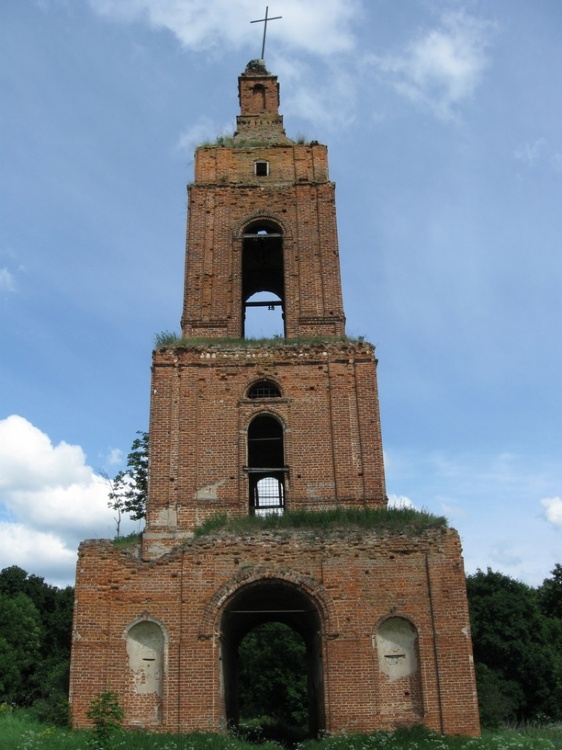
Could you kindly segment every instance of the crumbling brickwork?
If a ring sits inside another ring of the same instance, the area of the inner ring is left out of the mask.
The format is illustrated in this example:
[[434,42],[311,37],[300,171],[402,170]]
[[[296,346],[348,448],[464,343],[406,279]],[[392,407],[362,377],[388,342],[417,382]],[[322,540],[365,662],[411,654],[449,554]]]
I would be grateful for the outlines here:
[[[236,650],[247,632],[270,619],[290,626],[306,643],[310,733],[376,730],[420,723],[446,733],[478,734],[479,730],[463,564],[458,534],[451,529],[430,530],[416,536],[345,528],[334,531],[255,532],[238,537],[226,532],[195,536],[196,527],[217,511],[231,516],[340,508],[382,508],[386,499],[374,346],[345,336],[333,184],[329,180],[326,146],[294,143],[286,137],[279,109],[279,84],[260,61],[253,61],[239,79],[240,110],[235,137],[196,150],[195,176],[189,195],[182,338],[154,351],[151,390],[149,485],[146,528],[138,548],[123,550],[106,541],[87,541],[80,546],[76,585],[70,694],[74,725],[86,726],[88,705],[101,690],[115,690],[125,711],[125,724],[163,731],[224,730],[238,720]],[[245,315],[257,292],[272,295],[266,303],[283,311],[284,336],[267,342],[245,340]]]
[[[74,660],[82,666],[79,673],[74,669],[72,696],[74,719],[80,726],[86,723],[87,706],[97,691],[112,686],[124,706],[145,706],[145,715],[129,713],[129,723],[167,731],[224,730],[228,717],[223,667],[237,634],[229,622],[229,610],[244,600],[244,610],[258,612],[272,590],[279,608],[278,619],[297,626],[294,617],[309,618],[309,623],[300,624],[309,640],[319,637],[316,669],[321,672],[316,721],[329,732],[368,731],[418,723],[445,733],[475,734],[478,730],[476,702],[461,551],[457,533],[451,530],[429,531],[413,539],[405,535],[343,530],[319,535],[315,531],[268,532],[240,537],[224,534],[201,537],[151,562],[140,560],[140,552],[124,551],[103,540],[83,543],[78,564],[74,643]],[[143,620],[161,628],[164,650],[160,693],[139,694],[134,688],[135,674],[127,645],[130,628]],[[390,635],[404,624],[412,634],[416,660],[402,673],[393,673],[394,664],[406,658],[400,637],[380,645],[385,622]],[[298,597],[305,598],[315,617],[293,614]]]

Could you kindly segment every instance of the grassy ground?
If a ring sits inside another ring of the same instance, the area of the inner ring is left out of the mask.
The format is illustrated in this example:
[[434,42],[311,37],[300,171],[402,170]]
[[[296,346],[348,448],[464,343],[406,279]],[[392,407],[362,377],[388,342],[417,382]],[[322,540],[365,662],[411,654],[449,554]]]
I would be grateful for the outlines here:
[[[562,726],[485,732],[481,738],[446,737],[416,729],[391,733],[377,733],[370,735],[349,735],[326,738],[321,741],[309,740],[298,745],[299,750],[560,750],[562,746]],[[0,713],[0,749],[5,750],[95,750],[99,747],[92,732],[72,731],[67,729],[47,727],[36,722],[22,711]],[[110,750],[255,750],[256,746],[235,737],[210,734],[174,735],[162,735],[118,732],[106,747]],[[263,750],[278,750],[279,746],[271,741],[258,746]]]

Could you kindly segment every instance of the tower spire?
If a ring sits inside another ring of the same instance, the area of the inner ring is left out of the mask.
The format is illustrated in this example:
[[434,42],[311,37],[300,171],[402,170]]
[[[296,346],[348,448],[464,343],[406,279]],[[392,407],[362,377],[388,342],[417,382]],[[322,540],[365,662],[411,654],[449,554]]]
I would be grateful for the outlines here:
[[262,43],[261,58],[262,62],[265,58],[265,50],[266,36],[267,26],[268,22],[274,20],[278,20],[282,18],[282,16],[274,17],[268,17],[268,6],[266,6],[265,19],[259,19],[251,21],[251,23],[257,23],[264,22],[263,38]]

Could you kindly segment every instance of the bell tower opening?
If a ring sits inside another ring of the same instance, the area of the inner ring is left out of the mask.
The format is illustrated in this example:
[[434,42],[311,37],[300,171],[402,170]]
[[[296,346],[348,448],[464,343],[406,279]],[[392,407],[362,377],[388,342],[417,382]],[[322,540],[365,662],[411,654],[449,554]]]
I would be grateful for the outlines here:
[[283,427],[276,417],[269,415],[258,415],[250,424],[248,431],[248,443],[247,447],[249,483],[249,499],[250,513],[254,515],[281,514],[285,507],[285,487],[284,442]]
[[243,235],[242,270],[243,337],[247,338],[251,336],[262,337],[285,336],[284,314],[285,296],[283,244],[283,237],[280,227],[273,222],[262,220],[249,225]]

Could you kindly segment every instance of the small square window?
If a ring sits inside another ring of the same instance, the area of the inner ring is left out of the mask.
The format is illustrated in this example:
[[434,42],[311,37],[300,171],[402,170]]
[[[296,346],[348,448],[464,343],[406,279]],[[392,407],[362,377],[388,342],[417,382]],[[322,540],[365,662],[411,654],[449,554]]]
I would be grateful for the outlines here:
[[269,176],[269,161],[254,161],[254,172],[256,176]]

